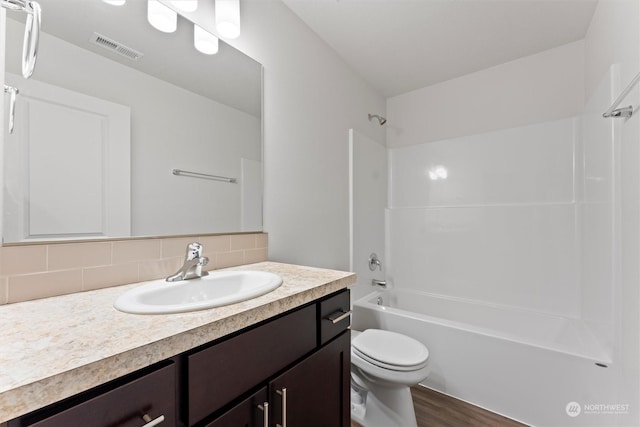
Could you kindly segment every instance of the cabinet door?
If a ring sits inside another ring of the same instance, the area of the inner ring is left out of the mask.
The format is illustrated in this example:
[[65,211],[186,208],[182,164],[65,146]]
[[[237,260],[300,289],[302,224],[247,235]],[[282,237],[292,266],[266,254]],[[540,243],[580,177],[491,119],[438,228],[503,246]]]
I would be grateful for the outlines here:
[[254,394],[212,422],[205,425],[205,427],[268,427],[268,411],[269,405],[267,402],[267,388],[265,387]]
[[272,381],[269,386],[271,407],[271,426],[278,424],[283,427],[348,427],[350,423],[350,332],[346,331],[337,338],[315,353]]

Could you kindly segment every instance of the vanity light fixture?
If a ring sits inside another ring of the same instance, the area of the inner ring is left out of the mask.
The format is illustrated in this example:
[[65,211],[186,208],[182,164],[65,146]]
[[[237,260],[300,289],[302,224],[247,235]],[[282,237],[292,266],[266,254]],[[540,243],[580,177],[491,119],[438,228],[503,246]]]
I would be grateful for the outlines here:
[[121,6],[125,4],[126,2],[126,0],[101,0],[104,2],[111,5],[116,6]]
[[171,3],[177,8],[182,11],[187,12],[193,12],[197,9],[198,5],[198,1],[196,0],[172,0]]
[[[216,29],[219,35],[224,38],[231,39],[237,38],[240,34],[240,0],[215,0],[215,13]],[[177,14],[174,10],[157,0],[147,0],[148,4],[147,15],[149,23],[155,28],[161,31],[169,33],[176,31],[177,27]],[[218,37],[199,26],[194,24],[194,45],[197,50],[203,54],[212,55],[217,53],[219,49],[219,41]],[[192,12],[196,10],[198,6],[198,0],[170,0],[170,4],[177,9],[187,12]],[[120,2],[124,3],[127,0],[102,0],[108,3],[113,4]]]
[[218,32],[223,38],[234,39],[240,35],[240,8],[239,4],[240,0],[215,0],[215,14],[216,28]]
[[196,49],[202,53],[210,55],[217,54],[219,47],[219,39],[215,36],[199,26],[194,24],[194,45]]
[[148,0],[147,18],[150,24],[159,31],[170,33],[175,32],[177,28],[177,13],[157,0]]

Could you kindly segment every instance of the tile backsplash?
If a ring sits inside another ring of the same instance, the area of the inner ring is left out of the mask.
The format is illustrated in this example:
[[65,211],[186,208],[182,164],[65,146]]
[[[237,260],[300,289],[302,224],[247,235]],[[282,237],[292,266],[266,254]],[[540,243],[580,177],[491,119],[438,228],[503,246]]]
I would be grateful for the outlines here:
[[61,242],[20,246],[6,246],[0,248],[0,304],[13,303],[161,278],[172,274],[179,269],[183,262],[187,244],[198,240],[204,247],[204,255],[210,258],[206,270],[210,270],[266,261],[268,237],[267,233],[239,234],[115,240],[67,243]]

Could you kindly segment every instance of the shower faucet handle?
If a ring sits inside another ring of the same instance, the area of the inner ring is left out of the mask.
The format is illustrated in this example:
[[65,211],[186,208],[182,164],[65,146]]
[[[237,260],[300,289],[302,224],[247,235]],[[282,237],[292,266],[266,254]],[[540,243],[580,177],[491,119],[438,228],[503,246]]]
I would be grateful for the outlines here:
[[375,252],[371,254],[368,261],[369,265],[369,269],[372,271],[375,271],[376,267],[381,271],[382,269],[382,264]]

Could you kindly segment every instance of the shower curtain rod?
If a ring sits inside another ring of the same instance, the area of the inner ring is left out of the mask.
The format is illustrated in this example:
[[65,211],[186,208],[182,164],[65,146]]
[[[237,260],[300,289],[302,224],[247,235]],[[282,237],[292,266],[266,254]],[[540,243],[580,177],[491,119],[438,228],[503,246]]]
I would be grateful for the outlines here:
[[631,117],[634,111],[634,107],[630,105],[626,107],[618,108],[618,106],[640,80],[640,72],[639,72],[613,103],[609,109],[603,113],[603,118],[614,118],[625,117],[623,118]]

